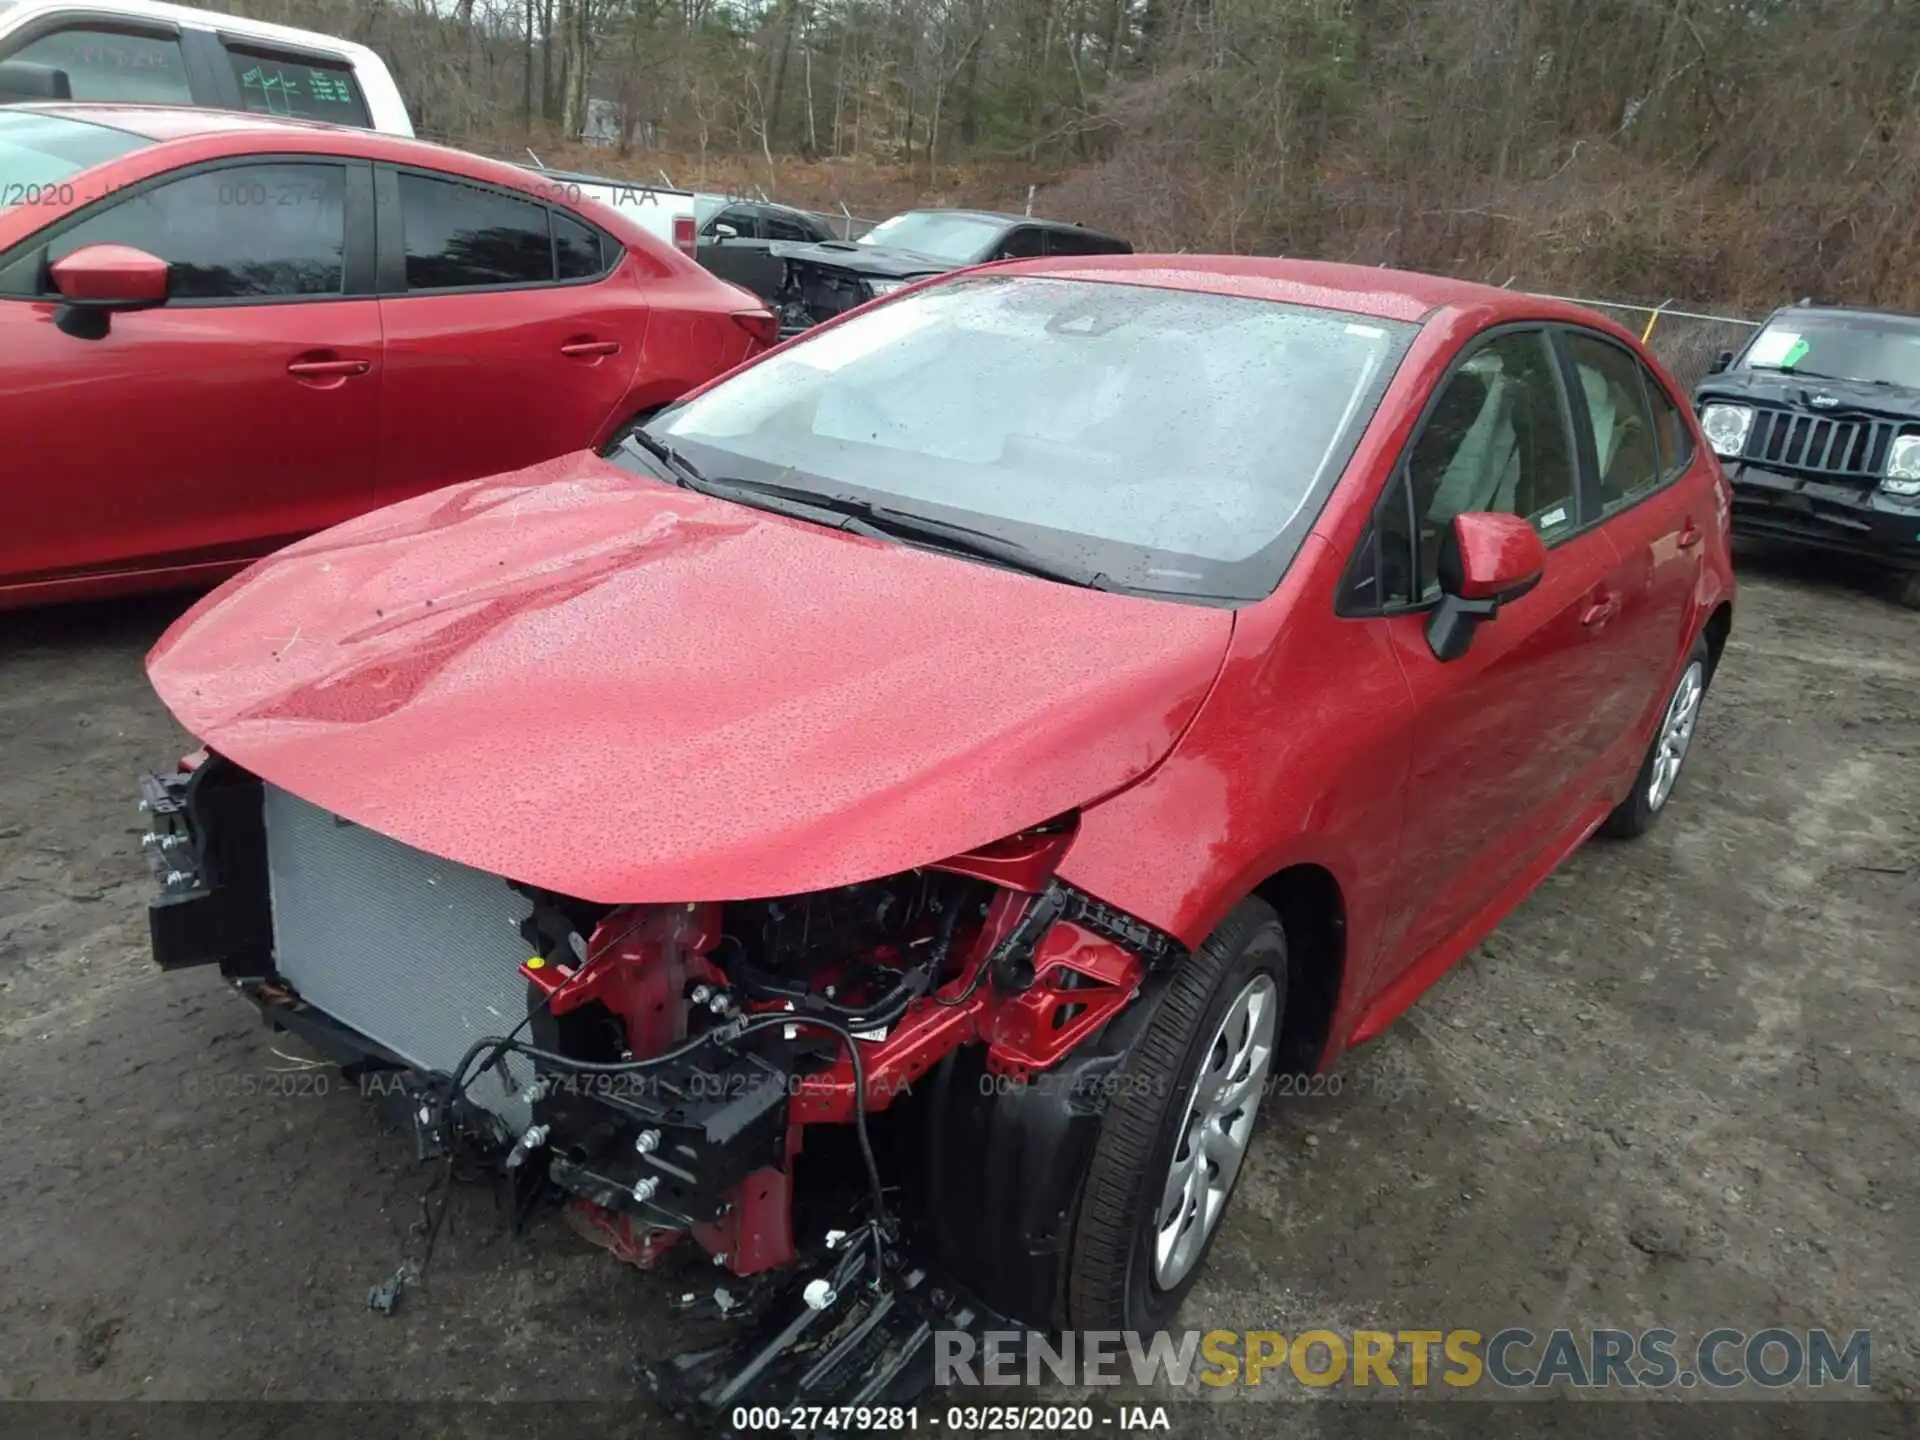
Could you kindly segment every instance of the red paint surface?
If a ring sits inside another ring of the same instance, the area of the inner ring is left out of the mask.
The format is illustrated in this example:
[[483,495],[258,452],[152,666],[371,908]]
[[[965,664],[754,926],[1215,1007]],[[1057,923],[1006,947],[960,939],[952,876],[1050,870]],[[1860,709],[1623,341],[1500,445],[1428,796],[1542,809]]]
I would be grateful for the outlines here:
[[[1237,902],[1283,870],[1310,865],[1331,878],[1342,910],[1339,999],[1326,1058],[1383,1026],[1541,880],[1626,792],[1692,640],[1733,589],[1723,481],[1702,438],[1692,467],[1657,496],[1552,548],[1540,583],[1479,627],[1465,657],[1443,664],[1430,654],[1423,613],[1344,619],[1335,608],[1342,577],[1427,398],[1463,345],[1491,325],[1525,319],[1590,324],[1645,354],[1619,327],[1554,301],[1353,267],[1181,256],[1004,267],[1240,293],[1426,319],[1344,476],[1275,594],[1234,611],[1105,595],[790,521],[639,480],[582,457],[421,498],[299,545],[208,598],[166,636],[150,660],[156,688],[191,732],[278,785],[418,847],[593,900],[688,902],[808,890],[940,862],[1076,809],[1079,823],[1057,871],[1064,881],[1196,945]],[[979,995],[942,1011],[920,1002],[877,1053],[868,1101],[995,1021]],[[853,1097],[837,1070],[800,1088],[797,1121],[844,1120]]]
[[1526,519],[1513,515],[1481,513],[1457,516],[1452,523],[1461,558],[1461,596],[1469,600],[1498,597],[1544,573],[1549,556],[1540,535]]
[[138,182],[205,161],[293,155],[384,161],[502,186],[576,210],[619,239],[627,253],[595,283],[501,291],[164,307],[114,315],[104,339],[80,340],[54,327],[59,301],[0,297],[0,465],[0,608],[215,581],[289,541],[393,500],[600,445],[633,414],[663,405],[762,348],[735,316],[754,300],[604,206],[571,199],[535,173],[433,145],[350,129],[247,116],[142,107],[73,106],[72,116],[154,136],[158,143],[62,181],[71,203],[0,209],[0,254],[15,260],[43,229]]
[[277,784],[378,831],[451,859],[596,901],[629,902],[758,897],[822,888],[942,860],[1038,823],[1135,780],[1165,753],[1211,683],[1233,625],[1232,614],[1053,585],[961,559],[859,538],[693,494],[578,456],[497,480],[457,486],[378,512],[287,549],[203,600],[154,649],[149,670],[162,698],[203,741]]
[[75,251],[49,266],[49,277],[62,297],[77,300],[163,301],[168,289],[167,265],[152,256],[133,247],[116,244],[96,244]]
[[[1341,577],[1430,393],[1464,345],[1489,326],[1527,319],[1580,323],[1614,336],[1646,360],[1684,409],[1684,394],[1624,329],[1572,306],[1456,282],[1424,279],[1408,296],[1447,307],[1428,318],[1304,550],[1274,596],[1241,611],[1221,679],[1173,753],[1145,782],[1084,811],[1061,877],[1195,944],[1260,883],[1295,865],[1325,870],[1338,888],[1344,925],[1339,999],[1324,1064],[1350,1043],[1375,1034],[1533,889],[1626,793],[1693,638],[1734,588],[1726,510],[1715,505],[1718,466],[1696,432],[1694,464],[1663,493],[1550,550],[1542,583],[1478,629],[1464,659],[1438,663],[1425,643],[1425,613],[1343,620],[1333,608]],[[1661,579],[1635,588],[1641,628],[1629,644],[1618,625],[1582,626],[1591,605],[1658,567]],[[1678,509],[1707,529],[1707,542],[1680,551],[1645,533]],[[1301,271],[1346,273],[1356,288],[1384,283],[1379,271],[1316,264]]]

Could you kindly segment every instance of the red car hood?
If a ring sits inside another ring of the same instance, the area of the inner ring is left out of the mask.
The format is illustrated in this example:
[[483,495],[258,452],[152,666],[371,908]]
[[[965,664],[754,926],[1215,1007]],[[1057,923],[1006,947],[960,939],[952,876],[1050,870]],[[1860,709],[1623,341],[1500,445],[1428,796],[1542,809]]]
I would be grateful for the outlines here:
[[661,485],[579,454],[516,474],[453,486],[336,527],[267,559],[199,602],[151,651],[148,671],[160,696],[190,732],[258,775],[336,814],[440,856],[584,899],[611,903],[760,897],[829,887],[937,861],[1050,818],[1132,782],[1164,756],[1211,686],[1233,628],[1230,612],[1089,591],[896,544],[872,541]]

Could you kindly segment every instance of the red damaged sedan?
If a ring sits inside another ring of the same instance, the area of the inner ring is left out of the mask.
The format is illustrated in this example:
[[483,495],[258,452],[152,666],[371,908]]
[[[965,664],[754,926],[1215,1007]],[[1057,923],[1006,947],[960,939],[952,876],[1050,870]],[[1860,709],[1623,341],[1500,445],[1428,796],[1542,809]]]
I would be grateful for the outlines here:
[[999,1315],[1043,1328],[1151,1331],[1171,1321],[1219,1229],[1269,1087],[1318,1072],[1386,1026],[1592,833],[1637,836],[1669,806],[1732,618],[1727,485],[1673,381],[1617,327],[1566,304],[1408,274],[1297,262],[1152,256],[999,265],[914,287],[821,327],[670,409],[604,459],[580,455],[392,506],[282,551],[199,603],[152,652],[152,682],[207,754],[144,787],[162,890],[150,915],[160,965],[213,964],[274,1023],[386,1086],[425,1155],[492,1145],[520,1184],[561,1197],[604,1243],[643,1265],[709,1255],[730,1274],[673,1292],[728,1319],[736,1339],[655,1371],[663,1393],[693,1413],[752,1400],[873,1401],[923,1379],[930,1334]]
[[529,171],[426,144],[344,127],[177,107],[36,104],[0,110],[0,608],[213,581],[295,538],[424,491],[588,448],[771,343],[775,322],[761,304],[621,216]]

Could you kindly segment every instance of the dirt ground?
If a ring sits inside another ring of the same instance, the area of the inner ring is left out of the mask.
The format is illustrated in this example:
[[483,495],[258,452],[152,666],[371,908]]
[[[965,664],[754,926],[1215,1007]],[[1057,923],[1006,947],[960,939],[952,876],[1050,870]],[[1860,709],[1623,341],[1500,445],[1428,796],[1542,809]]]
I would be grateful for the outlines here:
[[[1920,622],[1828,566],[1743,554],[1743,601],[1681,790],[1661,825],[1638,845],[1591,844],[1383,1038],[1347,1060],[1339,1097],[1269,1106],[1235,1206],[1185,1317],[1198,1328],[1621,1326],[1871,1329],[1873,1393],[1920,1399]],[[555,1220],[514,1239],[485,1187],[462,1188],[429,1277],[390,1319],[369,1312],[365,1293],[415,1250],[426,1173],[370,1104],[346,1090],[273,1094],[284,1059],[249,1008],[205,970],[162,976],[147,962],[134,777],[191,746],[146,688],[140,658],[185,602],[178,598],[0,617],[0,1399],[598,1400],[633,1434],[674,1434],[637,1395],[632,1356],[666,1334],[657,1283],[584,1246]],[[1178,1404],[1172,1432],[1182,1438],[1336,1434],[1342,1406],[1257,1404],[1240,1390]],[[0,1406],[0,1425],[18,1426],[35,1407]]]

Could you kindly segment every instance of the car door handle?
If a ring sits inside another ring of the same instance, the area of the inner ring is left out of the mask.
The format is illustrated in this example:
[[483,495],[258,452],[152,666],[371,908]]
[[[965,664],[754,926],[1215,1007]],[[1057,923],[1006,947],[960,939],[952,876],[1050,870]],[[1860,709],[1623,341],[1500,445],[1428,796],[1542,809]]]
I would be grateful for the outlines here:
[[1594,598],[1580,616],[1580,622],[1585,628],[1596,629],[1605,625],[1618,614],[1621,608],[1621,602],[1617,596],[1610,594]]
[[560,354],[570,357],[598,357],[618,353],[621,347],[620,342],[612,340],[584,340],[565,343],[560,348]]
[[341,378],[366,374],[371,369],[371,362],[365,359],[296,360],[287,366],[287,373],[298,378]]
[[1677,538],[1677,543],[1680,549],[1689,549],[1699,544],[1704,537],[1704,530],[1695,522],[1690,517],[1684,524]]

